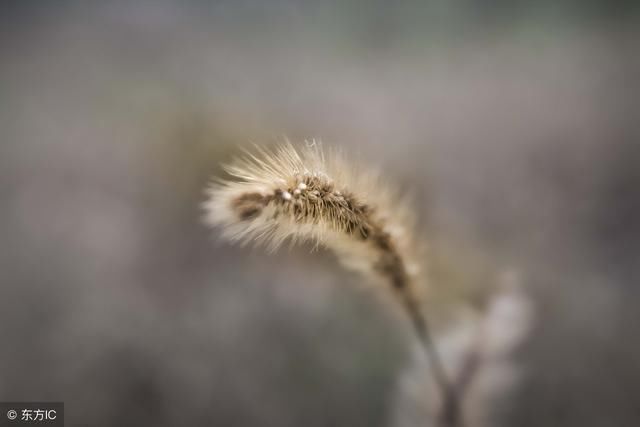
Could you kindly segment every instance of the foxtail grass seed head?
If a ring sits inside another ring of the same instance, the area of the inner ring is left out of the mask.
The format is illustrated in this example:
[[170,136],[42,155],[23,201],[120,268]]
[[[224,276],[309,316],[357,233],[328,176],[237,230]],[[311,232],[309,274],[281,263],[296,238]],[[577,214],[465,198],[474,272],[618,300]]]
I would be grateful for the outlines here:
[[231,178],[218,181],[208,189],[208,199],[204,204],[207,224],[223,228],[223,235],[233,241],[266,245],[272,252],[289,240],[292,244],[308,241],[332,251],[344,266],[362,273],[384,293],[393,295],[406,312],[430,361],[432,374],[443,396],[453,403],[457,402],[435,347],[422,309],[424,284],[420,263],[424,257],[415,232],[415,222],[411,210],[398,191],[388,186],[386,177],[347,161],[340,153],[333,151],[325,153],[317,143],[311,142],[297,150],[288,142],[270,151],[256,147],[256,154],[248,153],[225,168]]
[[233,241],[263,245],[273,252],[287,240],[294,244],[306,241],[333,251],[341,263],[347,267],[365,274],[376,283],[382,283],[399,295],[405,304],[417,309],[422,295],[421,270],[419,262],[422,252],[416,242],[414,219],[408,206],[398,192],[388,186],[381,175],[348,162],[339,152],[332,151],[325,153],[319,143],[307,143],[298,150],[287,142],[270,151],[256,146],[255,153],[246,153],[225,168],[231,179],[220,180],[210,186],[205,204],[206,221],[209,225],[222,228],[223,236]]

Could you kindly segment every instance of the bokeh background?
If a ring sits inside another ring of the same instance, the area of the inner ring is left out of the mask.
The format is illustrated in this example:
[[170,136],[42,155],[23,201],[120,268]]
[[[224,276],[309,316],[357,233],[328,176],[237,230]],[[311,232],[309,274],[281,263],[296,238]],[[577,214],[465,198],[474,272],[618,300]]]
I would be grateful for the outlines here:
[[189,1],[1,1],[0,11],[0,400],[65,401],[68,426],[390,426],[399,374],[410,360],[411,337],[402,318],[358,285],[359,279],[339,269],[328,254],[294,250],[273,255],[228,245],[200,223],[203,190],[210,177],[243,146],[319,138],[383,169],[389,180],[414,193],[421,223],[446,269],[434,286],[474,281],[480,265],[517,270],[537,304],[538,323],[518,357],[528,374],[502,415],[502,426],[640,426],[640,363],[638,274],[640,265],[640,9],[634,1],[431,1]]

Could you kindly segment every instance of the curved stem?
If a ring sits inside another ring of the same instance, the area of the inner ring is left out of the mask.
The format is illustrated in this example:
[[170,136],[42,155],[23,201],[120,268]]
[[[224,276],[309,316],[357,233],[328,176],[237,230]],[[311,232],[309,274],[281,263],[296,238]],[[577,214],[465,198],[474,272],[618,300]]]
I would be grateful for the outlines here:
[[431,335],[427,319],[422,312],[409,301],[404,300],[406,305],[413,325],[417,335],[426,354],[436,385],[440,392],[442,405],[437,422],[442,427],[462,427],[462,423],[460,409],[460,400],[457,392],[457,388],[450,382],[434,341]]

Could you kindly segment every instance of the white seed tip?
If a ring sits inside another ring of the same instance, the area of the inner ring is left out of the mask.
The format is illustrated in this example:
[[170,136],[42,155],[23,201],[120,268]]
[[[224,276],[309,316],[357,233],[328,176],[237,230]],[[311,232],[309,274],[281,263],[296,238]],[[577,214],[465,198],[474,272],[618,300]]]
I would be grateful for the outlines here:
[[304,183],[302,182],[298,184],[298,188],[299,190],[303,190],[307,189],[307,185]]
[[291,200],[292,196],[288,191],[283,191],[281,195],[284,200]]
[[295,189],[293,192],[294,195],[298,195],[302,193],[301,192],[300,189]]

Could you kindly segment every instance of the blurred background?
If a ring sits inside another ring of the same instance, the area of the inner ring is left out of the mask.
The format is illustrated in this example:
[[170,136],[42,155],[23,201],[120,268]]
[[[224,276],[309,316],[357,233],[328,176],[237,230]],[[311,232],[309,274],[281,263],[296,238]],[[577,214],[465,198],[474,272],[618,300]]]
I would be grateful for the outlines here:
[[64,401],[69,426],[391,426],[399,374],[410,360],[411,337],[402,318],[360,287],[358,278],[339,269],[328,254],[292,250],[269,255],[259,250],[229,246],[201,224],[203,189],[242,146],[319,138],[383,169],[391,181],[413,192],[423,226],[444,266],[433,286],[475,282],[484,269],[517,269],[537,304],[538,323],[518,357],[527,375],[501,416],[500,426],[640,426],[640,363],[638,275],[640,264],[640,8],[635,1],[465,1],[399,2],[349,0],[320,2],[283,0],[90,2],[70,1],[1,1],[0,6],[0,239],[0,401]]

